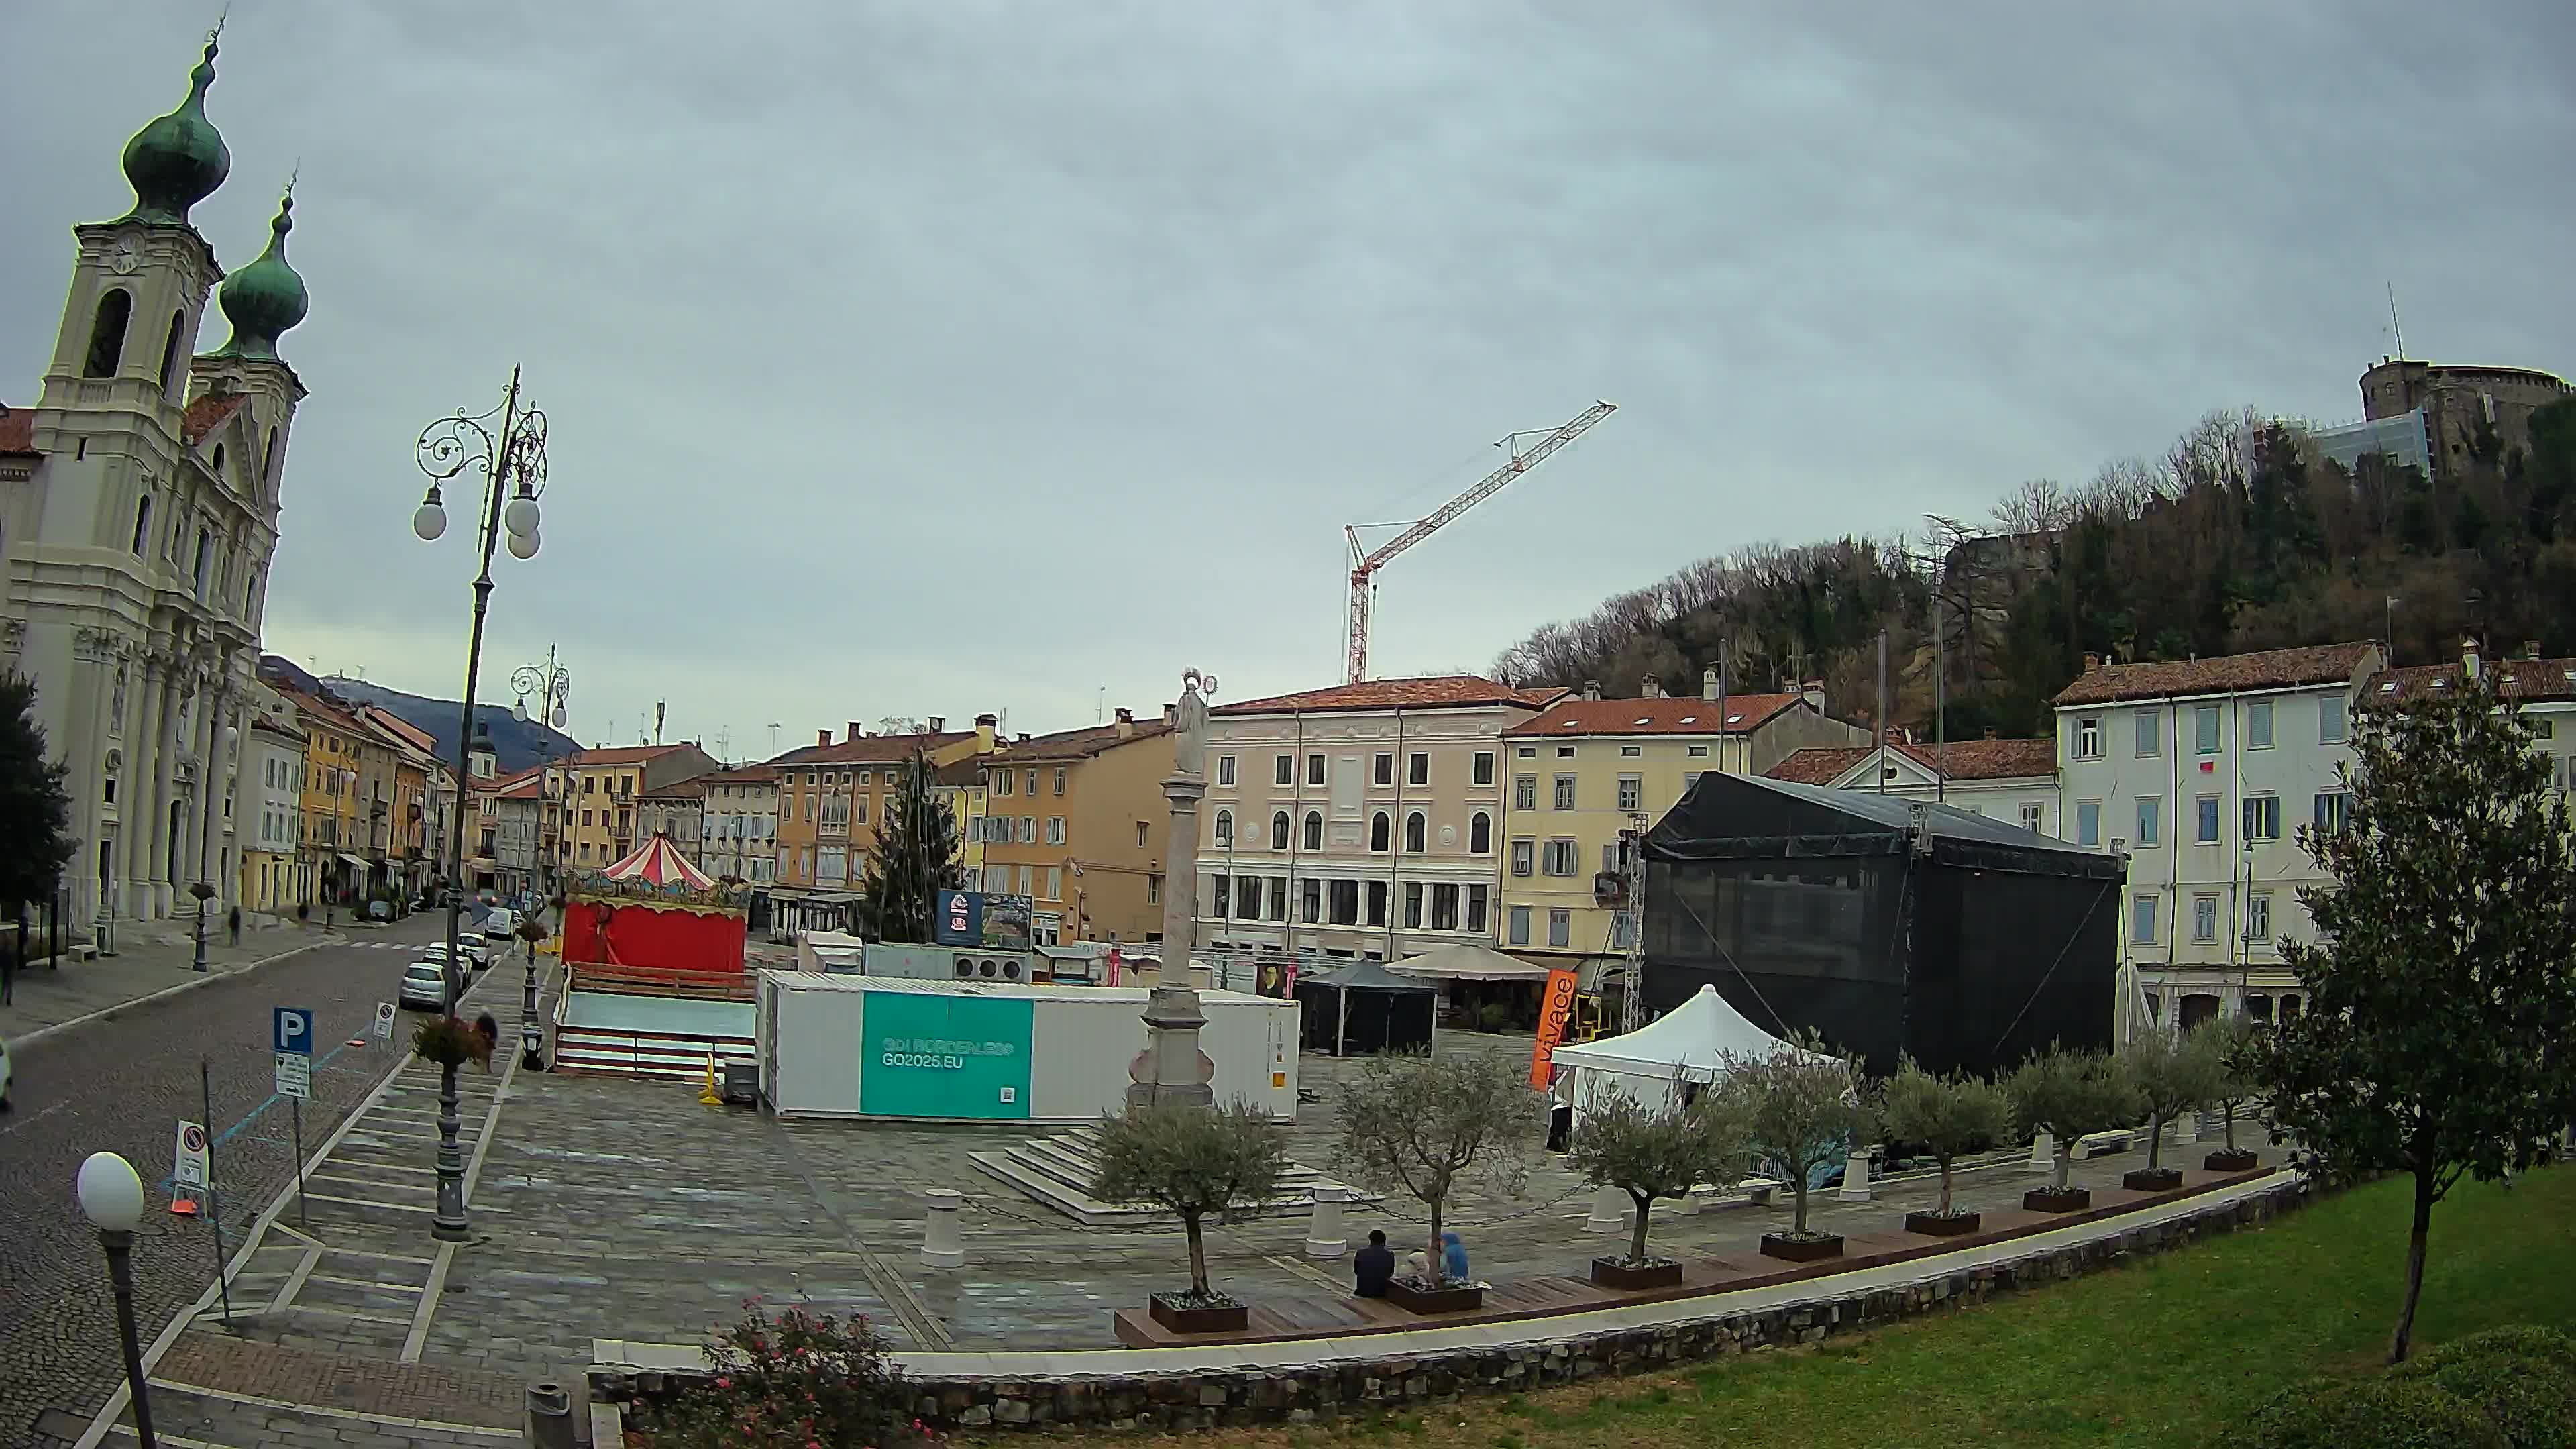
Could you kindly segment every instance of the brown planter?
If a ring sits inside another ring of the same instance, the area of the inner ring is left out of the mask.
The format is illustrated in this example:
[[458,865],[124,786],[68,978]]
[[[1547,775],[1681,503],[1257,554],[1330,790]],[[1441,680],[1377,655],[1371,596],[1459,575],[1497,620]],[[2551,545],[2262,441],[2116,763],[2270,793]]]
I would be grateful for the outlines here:
[[1208,1305],[1186,1305],[1174,1302],[1168,1295],[1156,1294],[1149,1298],[1149,1312],[1154,1320],[1175,1333],[1208,1333],[1245,1331],[1248,1327],[1248,1305],[1233,1302]]
[[1763,1255],[1791,1262],[1812,1262],[1841,1256],[1844,1242],[1842,1236],[1829,1234],[1803,1239],[1781,1234],[1765,1233],[1760,1239],[1760,1251]]
[[2026,1191],[2023,1201],[2025,1209],[2036,1212],[2055,1213],[2068,1213],[2085,1210],[2092,1204],[2089,1190],[2074,1188],[2062,1190],[2042,1188]]
[[2210,1153],[2204,1159],[2204,1169],[2216,1172],[2234,1172],[2249,1171],[2259,1165],[2259,1159],[2253,1150],[2240,1148],[2231,1150],[2224,1149]]
[[1654,1259],[1633,1265],[1612,1257],[1596,1257],[1591,1262],[1590,1280],[1596,1285],[1613,1289],[1631,1291],[1680,1286],[1683,1281],[1683,1265],[1679,1261]]
[[1437,1314],[1470,1311],[1481,1308],[1483,1289],[1475,1283],[1430,1287],[1406,1277],[1397,1277],[1388,1283],[1385,1299],[1391,1304],[1416,1314]]
[[2179,1188],[2183,1181],[2183,1174],[2180,1168],[2161,1167],[2149,1169],[2138,1169],[2125,1172],[2121,1183],[2126,1190],[2146,1192],[2167,1192]]
[[1905,1229],[1908,1233],[1933,1236],[1952,1236],[1970,1234],[1979,1230],[1982,1216],[1974,1211],[1944,1216],[1936,1212],[1909,1212],[1905,1218]]

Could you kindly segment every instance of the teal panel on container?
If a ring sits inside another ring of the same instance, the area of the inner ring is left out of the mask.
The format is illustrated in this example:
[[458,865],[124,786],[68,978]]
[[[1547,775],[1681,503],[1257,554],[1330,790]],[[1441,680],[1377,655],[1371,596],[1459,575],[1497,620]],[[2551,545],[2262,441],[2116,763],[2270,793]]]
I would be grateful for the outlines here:
[[861,1075],[861,1112],[868,1115],[1014,1120],[1029,1118],[1034,1003],[1030,999],[935,994],[906,991],[869,991],[863,1012],[864,1056]]

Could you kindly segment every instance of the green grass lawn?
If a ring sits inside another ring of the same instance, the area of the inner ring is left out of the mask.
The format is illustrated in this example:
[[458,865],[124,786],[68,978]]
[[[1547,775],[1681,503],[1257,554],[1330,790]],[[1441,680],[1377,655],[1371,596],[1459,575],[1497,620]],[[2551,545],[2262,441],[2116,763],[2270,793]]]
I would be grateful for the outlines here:
[[[2401,1292],[2411,1181],[2390,1180],[2329,1197],[2258,1230],[2243,1230],[2109,1272],[1801,1350],[1756,1353],[1694,1370],[1573,1386],[1507,1399],[1476,1399],[1419,1416],[1346,1420],[1319,1426],[1226,1432],[1226,1441],[1318,1447],[1358,1439],[1497,1449],[1696,1447],[1742,1435],[1807,1449],[1875,1449],[1914,1444],[2200,1446],[2285,1385],[2317,1373],[2370,1373],[2382,1358]],[[2536,1321],[2576,1332],[2576,1167],[2556,1167],[2523,1178],[2513,1190],[2465,1181],[2435,1213],[2416,1350],[2494,1325]]]

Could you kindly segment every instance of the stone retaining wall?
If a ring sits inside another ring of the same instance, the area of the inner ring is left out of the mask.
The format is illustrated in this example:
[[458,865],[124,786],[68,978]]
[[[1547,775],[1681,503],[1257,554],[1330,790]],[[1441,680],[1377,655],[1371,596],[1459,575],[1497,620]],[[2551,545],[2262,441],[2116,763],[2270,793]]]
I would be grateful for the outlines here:
[[[2075,1276],[2278,1216],[2305,1203],[2309,1187],[2295,1178],[2241,1199],[2071,1245],[1920,1279],[1897,1287],[1836,1293],[1829,1278],[1804,1285],[1815,1295],[1764,1309],[1720,1313],[1652,1326],[1548,1339],[1547,1319],[1519,1320],[1533,1338],[1525,1345],[1406,1354],[1394,1351],[1303,1367],[1195,1374],[927,1379],[912,1382],[918,1417],[942,1428],[1074,1426],[1164,1430],[1312,1421],[1351,1413],[1408,1409],[1474,1394],[1510,1393],[1587,1378],[1667,1369],[1761,1348],[1813,1342]],[[590,1372],[590,1397],[601,1402],[652,1401],[701,1374],[598,1366]]]

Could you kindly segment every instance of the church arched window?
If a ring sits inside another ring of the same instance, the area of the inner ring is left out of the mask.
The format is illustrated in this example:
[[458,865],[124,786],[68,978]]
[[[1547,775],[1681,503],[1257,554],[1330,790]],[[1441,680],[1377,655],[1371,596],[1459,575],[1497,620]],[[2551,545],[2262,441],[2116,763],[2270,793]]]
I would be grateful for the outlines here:
[[120,362],[131,313],[132,295],[125,289],[113,289],[102,296],[96,309],[83,376],[98,378],[112,377]]
[[132,552],[139,557],[144,555],[150,536],[152,498],[148,493],[138,498],[132,542]]
[[166,393],[174,393],[179,389],[180,381],[175,371],[186,322],[185,311],[176,311],[172,316],[160,364],[160,373]]

